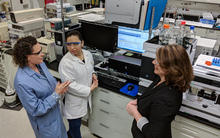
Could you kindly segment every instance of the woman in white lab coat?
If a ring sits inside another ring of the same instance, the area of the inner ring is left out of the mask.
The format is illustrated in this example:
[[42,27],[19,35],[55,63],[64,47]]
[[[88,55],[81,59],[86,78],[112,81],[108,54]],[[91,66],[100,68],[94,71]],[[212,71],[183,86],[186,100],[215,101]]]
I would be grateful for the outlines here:
[[69,80],[71,83],[67,92],[65,95],[64,104],[62,111],[63,111],[63,115],[65,116],[69,123],[69,128],[68,135],[69,135],[73,138],[81,138],[80,128],[81,124],[81,118],[87,114],[87,110],[88,104],[91,109],[91,93],[97,86],[98,88],[98,81],[93,69],[94,63],[92,56],[90,52],[82,49],[84,43],[80,33],[79,32],[75,30],[67,34],[67,41],[66,45],[67,45],[68,52],[62,59],[59,65],[59,73],[62,80],[63,81]]

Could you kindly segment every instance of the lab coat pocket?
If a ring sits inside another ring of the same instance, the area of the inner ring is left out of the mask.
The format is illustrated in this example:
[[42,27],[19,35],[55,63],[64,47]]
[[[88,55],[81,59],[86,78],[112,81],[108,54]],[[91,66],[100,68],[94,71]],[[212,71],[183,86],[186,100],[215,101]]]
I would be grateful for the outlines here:
[[71,107],[80,107],[82,104],[82,99],[80,98],[76,98],[75,96],[74,101],[71,101]]
[[82,98],[75,96],[69,95],[67,96],[66,97],[66,102],[65,100],[66,103],[64,104],[70,105],[68,106],[73,107],[80,106],[82,103]]
[[55,121],[51,121],[51,122],[47,124],[43,124],[39,125],[39,132],[42,137],[53,138],[57,137],[59,134],[57,133],[59,133],[58,129],[59,125],[58,124],[58,120],[53,120]]

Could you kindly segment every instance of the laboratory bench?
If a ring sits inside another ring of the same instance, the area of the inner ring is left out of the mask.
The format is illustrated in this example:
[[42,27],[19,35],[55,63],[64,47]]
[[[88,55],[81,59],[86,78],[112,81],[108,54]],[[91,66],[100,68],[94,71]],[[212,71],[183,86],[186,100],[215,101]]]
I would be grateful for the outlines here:
[[[132,137],[130,129],[132,124],[133,118],[127,113],[126,108],[127,103],[132,100],[136,98],[136,97],[124,94],[125,93],[120,92],[120,89],[108,86],[99,81],[99,86],[93,93],[92,99],[93,103],[93,111],[88,120],[88,125],[92,133],[98,136],[108,138],[112,137],[121,138],[127,138]],[[208,138],[206,137],[215,138],[220,138],[220,125],[216,123],[210,122],[209,121],[183,112],[179,112],[175,119],[172,123],[172,133],[173,137],[191,137]],[[59,62],[56,61],[49,63],[45,61],[48,68],[52,75],[58,79],[60,79],[58,69]],[[7,55],[11,55],[13,50],[8,50],[4,52]],[[16,72],[16,69],[9,68],[12,69],[7,72]],[[11,57],[12,56],[7,56],[7,58]],[[11,64],[11,62],[6,62]]]
[[[122,96],[131,100],[137,98],[134,96],[127,95],[121,92],[120,93],[120,89],[112,87],[108,85],[106,85],[99,81],[99,87],[101,87],[102,92],[106,92],[106,91],[114,93]],[[220,125],[218,124],[212,123],[214,122],[209,122],[209,121],[202,118],[199,118],[199,117],[188,114],[187,113],[179,112],[178,115],[188,118],[201,123],[208,125],[215,128],[220,129]],[[56,61],[55,61],[51,63],[45,62],[50,71],[54,71],[56,72],[58,71],[58,67],[59,63]],[[111,98],[107,99],[110,100],[114,100]],[[126,109],[125,107],[124,110]]]

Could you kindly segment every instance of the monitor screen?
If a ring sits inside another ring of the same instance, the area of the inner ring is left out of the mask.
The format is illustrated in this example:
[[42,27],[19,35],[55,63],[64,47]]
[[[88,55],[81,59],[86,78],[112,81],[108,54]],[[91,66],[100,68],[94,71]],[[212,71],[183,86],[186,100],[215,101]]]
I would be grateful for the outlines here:
[[124,49],[135,52],[142,53],[144,52],[143,47],[143,43],[148,40],[149,33],[147,32],[149,31],[132,28],[124,27],[119,26],[118,29],[118,38],[117,47],[123,49]]
[[93,49],[96,49],[110,52],[114,52],[116,49],[117,37],[118,31],[117,27],[113,26],[110,26],[99,23],[90,22],[82,21],[81,24],[82,37],[83,37],[85,44],[85,46],[87,46]]

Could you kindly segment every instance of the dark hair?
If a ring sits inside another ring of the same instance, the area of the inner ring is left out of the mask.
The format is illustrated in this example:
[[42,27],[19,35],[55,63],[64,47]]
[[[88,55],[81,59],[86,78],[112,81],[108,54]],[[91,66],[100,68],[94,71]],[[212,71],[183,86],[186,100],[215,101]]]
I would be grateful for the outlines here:
[[27,55],[30,55],[31,54],[33,50],[33,46],[37,44],[37,42],[36,38],[35,38],[31,36],[27,36],[27,37],[22,38],[18,40],[14,46],[13,51],[13,59],[15,64],[22,68],[26,66],[28,62],[27,59]]
[[81,42],[83,40],[82,36],[80,32],[76,30],[74,30],[72,31],[68,33],[67,32],[66,39],[67,41],[67,37],[68,38],[72,36],[77,36]]
[[165,76],[166,84],[169,85],[176,87],[179,91],[184,92],[190,87],[190,83],[193,79],[194,78],[193,73],[192,66],[188,55],[186,51],[182,46],[178,45],[168,45],[166,46],[160,47],[157,51],[156,56],[160,66],[163,69],[165,69]]

